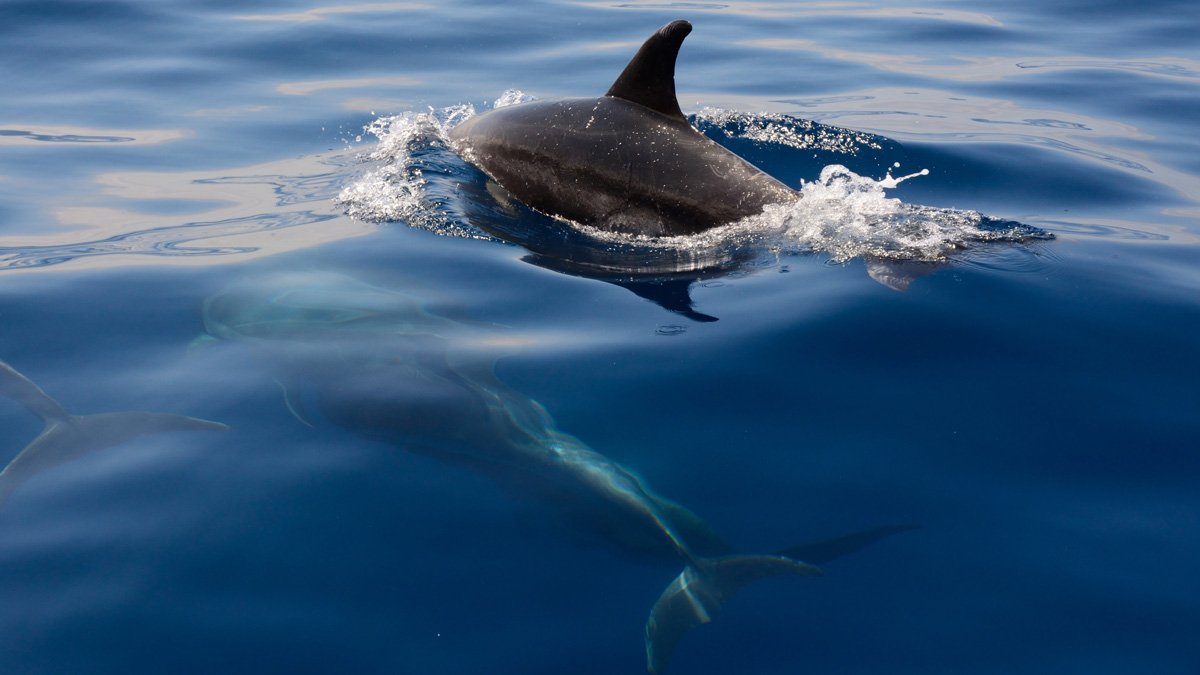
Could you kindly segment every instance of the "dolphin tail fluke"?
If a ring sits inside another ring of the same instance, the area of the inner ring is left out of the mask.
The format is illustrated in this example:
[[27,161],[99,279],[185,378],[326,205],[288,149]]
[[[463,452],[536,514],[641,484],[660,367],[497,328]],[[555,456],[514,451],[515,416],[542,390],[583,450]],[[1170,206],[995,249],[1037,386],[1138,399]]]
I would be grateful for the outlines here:
[[701,559],[687,566],[662,594],[654,605],[646,625],[646,643],[647,665],[650,673],[657,674],[664,670],[677,644],[692,627],[709,622],[725,602],[748,584],[767,577],[786,575],[813,576],[823,574],[818,567],[780,555],[733,555],[714,558]]

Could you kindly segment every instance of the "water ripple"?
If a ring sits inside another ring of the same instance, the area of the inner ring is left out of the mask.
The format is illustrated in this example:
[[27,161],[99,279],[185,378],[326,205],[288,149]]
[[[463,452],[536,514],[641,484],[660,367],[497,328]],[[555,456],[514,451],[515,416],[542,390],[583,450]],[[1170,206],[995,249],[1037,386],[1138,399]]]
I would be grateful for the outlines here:
[[0,269],[42,267],[69,262],[83,258],[114,255],[142,255],[175,257],[216,256],[250,253],[260,250],[255,246],[188,246],[194,242],[236,235],[277,230],[330,220],[336,216],[308,211],[298,211],[289,213],[263,214],[210,222],[196,222],[129,232],[98,240],[52,245],[16,247],[0,247]]
[[1112,225],[1095,222],[1084,223],[1058,220],[1042,221],[1043,225],[1058,233],[1129,241],[1167,241],[1172,238],[1165,234],[1141,230],[1131,227]]
[[923,139],[933,142],[1010,143],[1038,146],[1098,160],[1111,165],[1147,173],[1155,173],[1148,166],[1112,153],[1085,147],[1059,139],[1029,134],[1018,134],[987,132],[952,132],[948,133],[928,133],[922,134]]
[[1092,58],[1061,58],[1036,61],[1022,61],[1015,64],[1017,68],[1025,70],[1048,69],[1077,69],[1086,68],[1130,71],[1150,75],[1177,78],[1196,79],[1200,78],[1200,65],[1193,61],[1184,59],[1165,59],[1157,61],[1138,61]]
[[137,140],[131,136],[110,136],[66,134],[44,134],[26,130],[0,129],[0,137],[15,137],[29,140],[45,142],[99,143],[112,143],[131,142]]
[[0,128],[0,146],[32,143],[112,144],[116,143],[141,145],[162,143],[177,140],[185,137],[188,133],[178,130],[125,130],[91,129],[61,126],[52,127],[7,123],[5,128]]

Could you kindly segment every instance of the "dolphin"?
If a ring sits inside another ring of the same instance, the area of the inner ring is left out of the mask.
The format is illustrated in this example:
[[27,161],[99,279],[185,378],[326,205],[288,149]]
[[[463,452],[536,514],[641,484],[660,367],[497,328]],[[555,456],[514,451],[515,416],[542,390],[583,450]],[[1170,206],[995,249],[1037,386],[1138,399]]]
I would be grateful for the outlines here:
[[694,234],[761,213],[767,204],[794,202],[799,194],[700,133],[688,123],[676,99],[674,80],[676,57],[683,41],[693,27],[685,20],[671,22],[649,37],[603,97],[519,103],[473,116],[449,131],[452,148],[524,204],[540,212],[604,230],[636,235],[669,236]]
[[0,393],[19,402],[45,423],[44,431],[22,450],[0,473],[0,506],[4,503],[17,486],[36,474],[76,458],[90,451],[110,447],[146,434],[173,431],[198,430],[229,430],[226,424],[169,413],[135,411],[79,415],[70,414],[39,387],[4,361],[0,361]]
[[[520,341],[492,324],[472,324],[444,316],[418,294],[376,286],[345,275],[285,272],[253,277],[234,283],[205,302],[204,324],[210,341],[228,342],[225,349],[247,349],[242,357],[273,370],[272,375],[295,386],[307,382],[306,396],[286,395],[287,408],[303,423],[321,419],[369,438],[481,473],[520,494],[544,498],[574,520],[623,548],[682,568],[653,605],[644,629],[648,672],[661,674],[678,642],[694,626],[711,621],[723,604],[745,585],[768,576],[812,576],[822,573],[807,556],[821,562],[853,551],[900,530],[880,528],[829,542],[761,554],[739,554],[688,508],[655,492],[640,476],[561,430],[541,404],[507,386],[494,375],[495,352]],[[311,402],[319,415],[301,416],[299,402]]]

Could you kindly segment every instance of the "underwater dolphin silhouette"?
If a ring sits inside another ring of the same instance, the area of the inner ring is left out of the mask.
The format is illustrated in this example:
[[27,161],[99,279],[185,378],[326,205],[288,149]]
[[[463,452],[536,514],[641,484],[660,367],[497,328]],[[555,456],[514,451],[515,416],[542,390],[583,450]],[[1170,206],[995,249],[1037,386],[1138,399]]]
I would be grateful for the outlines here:
[[34,383],[3,361],[0,361],[0,393],[21,403],[32,413],[46,422],[43,432],[21,451],[0,473],[0,506],[18,485],[38,473],[80,456],[89,451],[112,446],[145,434],[172,431],[197,430],[229,430],[226,424],[168,413],[134,411],[83,415],[72,415]]
[[548,214],[609,231],[655,236],[690,235],[757,214],[768,204],[794,202],[799,194],[700,133],[688,123],[676,99],[674,80],[675,63],[680,46],[693,27],[685,20],[671,22],[649,37],[603,97],[528,102],[500,108],[468,118],[448,133],[454,150],[527,206]]
[[[345,275],[290,272],[256,276],[234,284],[205,302],[204,321],[207,335],[196,344],[229,343],[226,349],[249,348],[243,357],[278,371],[271,376],[284,383],[287,408],[303,423],[311,426],[304,402],[314,403],[320,419],[384,443],[481,473],[519,494],[540,497],[620,547],[683,568],[653,605],[644,632],[649,672],[661,674],[677,644],[692,627],[710,621],[725,602],[744,586],[767,576],[821,574],[814,565],[849,553],[906,528],[878,528],[838,539],[759,555],[740,555],[691,510],[655,492],[637,475],[559,428],[541,404],[502,383],[492,370],[497,348],[508,337],[496,326],[455,321],[432,310],[421,296],[369,284]],[[307,384],[307,396],[295,395],[302,382]]]

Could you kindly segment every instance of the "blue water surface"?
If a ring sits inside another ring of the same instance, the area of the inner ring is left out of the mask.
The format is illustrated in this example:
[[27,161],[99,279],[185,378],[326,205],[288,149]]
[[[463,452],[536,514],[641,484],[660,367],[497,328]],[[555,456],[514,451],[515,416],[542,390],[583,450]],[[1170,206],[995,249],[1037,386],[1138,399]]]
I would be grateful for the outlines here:
[[[502,479],[441,456],[457,443],[506,444],[474,429],[478,400],[527,415],[543,407],[555,425],[699,515],[741,552],[765,553],[887,526],[896,533],[823,563],[824,577],[767,579],[747,588],[678,646],[668,673],[1200,673],[1200,346],[1200,16],[1191,2],[697,2],[372,2],[169,0],[8,0],[0,8],[0,357],[74,414],[152,409],[224,422],[231,430],[149,434],[88,450],[24,479],[0,504],[0,673],[645,673],[643,630],[651,606],[682,566],[623,545],[621,524],[563,506],[562,496],[524,488],[519,466]],[[498,201],[484,178],[427,136],[411,138],[403,167],[371,132],[466,103],[483,112],[508,89],[543,99],[601,94],[651,31],[678,17],[694,23],[677,63],[679,101],[698,128],[794,187],[832,163],[874,179],[929,170],[887,192],[907,204],[972,211],[1033,236],[950,243],[933,263],[903,250],[886,260],[821,244],[726,240],[689,268],[677,250],[598,245],[562,223]],[[347,189],[413,186],[419,205],[390,217],[350,216]],[[9,463],[43,428],[15,399],[0,398],[0,466]],[[772,123],[853,140],[853,151],[750,135]]]

